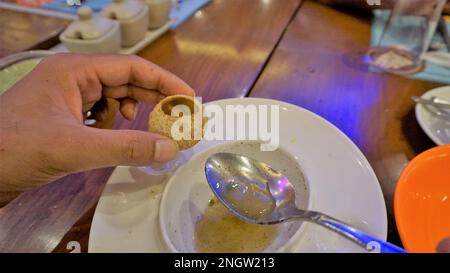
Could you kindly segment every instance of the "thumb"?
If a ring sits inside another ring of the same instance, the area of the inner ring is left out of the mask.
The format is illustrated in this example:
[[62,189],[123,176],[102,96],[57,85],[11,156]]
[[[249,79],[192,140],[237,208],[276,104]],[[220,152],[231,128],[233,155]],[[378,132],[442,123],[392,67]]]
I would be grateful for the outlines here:
[[82,170],[104,167],[123,165],[128,166],[142,166],[147,165],[153,162],[159,162],[161,163],[169,161],[175,158],[178,151],[178,146],[174,141],[163,136],[149,132],[133,130],[113,130],[85,127],[87,130],[82,130],[81,145],[80,149],[77,149],[71,157],[75,168],[79,170],[84,169]]

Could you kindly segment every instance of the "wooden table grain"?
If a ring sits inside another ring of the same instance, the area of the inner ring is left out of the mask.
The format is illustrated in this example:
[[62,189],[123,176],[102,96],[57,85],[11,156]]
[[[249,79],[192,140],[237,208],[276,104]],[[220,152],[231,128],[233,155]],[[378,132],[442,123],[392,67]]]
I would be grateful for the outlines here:
[[69,21],[57,18],[53,18],[35,14],[31,14],[3,9],[0,9],[0,58],[11,54],[27,50],[48,48],[58,43],[58,36],[69,23]]
[[[355,142],[371,163],[380,181],[387,205],[389,217],[389,241],[399,244],[392,211],[392,198],[398,174],[410,158],[434,145],[421,130],[416,121],[410,96],[419,95],[440,84],[430,82],[413,80],[398,76],[370,72],[360,58],[370,44],[370,18],[358,16],[353,12],[337,10],[307,1],[300,6],[300,0],[267,1],[215,0],[174,32],[166,34],[153,44],[142,51],[139,55],[156,63],[180,76],[188,82],[205,101],[230,97],[249,96],[277,99],[295,104],[315,112],[333,123]],[[67,252],[67,242],[80,241],[82,253],[87,251],[90,226],[96,203],[113,168],[108,168],[73,175],[31,192],[25,193],[0,211],[0,252]],[[114,127],[147,130],[147,116],[152,106],[140,107],[137,119],[133,122],[128,122],[117,116]],[[107,129],[113,125],[110,119]]]
[[417,154],[434,146],[418,125],[413,110],[414,105],[410,98],[413,95],[419,95],[440,85],[436,83],[409,79],[399,76],[371,72],[361,58],[369,46],[370,36],[370,18],[361,18],[343,11],[338,11],[322,5],[306,1],[290,25],[276,50],[249,96],[276,99],[292,103],[312,111],[323,117],[335,125],[354,141],[368,159],[375,171],[383,190],[389,217],[389,225],[388,240],[394,243],[400,244],[393,215],[393,195],[398,176],[405,164]]
[[[153,44],[142,51],[139,55],[154,62],[178,75],[188,82],[205,101],[231,97],[245,96],[254,84],[292,17],[298,11],[301,0],[266,1],[246,0],[216,0],[198,12],[176,31],[166,34]],[[25,193],[0,210],[0,252],[37,252],[66,251],[66,242],[75,240],[80,242],[82,251],[87,251],[88,234],[94,208],[104,186],[113,169],[108,168],[72,175],[34,191]],[[140,105],[138,116],[134,122],[128,122],[118,116],[114,127],[147,130],[147,116],[151,107]]]

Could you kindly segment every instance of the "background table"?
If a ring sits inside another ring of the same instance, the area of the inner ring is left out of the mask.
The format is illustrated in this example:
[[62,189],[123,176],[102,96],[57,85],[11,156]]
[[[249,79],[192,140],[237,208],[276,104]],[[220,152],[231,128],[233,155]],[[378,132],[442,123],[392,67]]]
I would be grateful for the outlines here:
[[[59,43],[58,36],[70,22],[68,20],[40,15],[9,10],[0,8],[0,58],[15,53],[28,50],[37,49],[47,49]],[[0,3],[4,3],[11,4],[16,2],[13,0],[0,0]]]
[[305,2],[293,21],[289,26],[277,49],[252,90],[249,96],[278,99],[298,105],[314,112],[331,122],[346,134],[362,151],[373,167],[381,185],[386,203],[389,220],[388,240],[397,244],[401,244],[396,230],[393,211],[393,195],[398,176],[410,159],[421,152],[435,146],[423,132],[417,123],[414,112],[414,105],[410,97],[414,95],[419,95],[439,85],[435,83],[408,79],[400,76],[370,72],[367,65],[362,62],[362,56],[369,46],[370,36],[370,18],[362,18],[310,2]]
[[[370,30],[370,19],[357,16],[353,12],[341,11],[307,1],[302,4],[300,0],[267,1],[245,0],[215,0],[174,32],[167,34],[142,51],[139,55],[156,63],[178,75],[189,83],[205,101],[231,97],[252,96],[278,99],[301,106],[313,111],[327,119],[338,127],[358,145],[373,166],[379,179],[386,199],[390,220],[389,241],[399,243],[393,222],[392,205],[392,194],[398,174],[410,158],[433,145],[418,126],[413,113],[413,105],[408,96],[421,94],[439,84],[412,80],[392,75],[373,73],[358,59],[369,46]],[[68,241],[80,241],[83,251],[87,250],[88,235],[95,207],[104,185],[113,169],[107,168],[69,176],[45,187],[24,194],[0,210],[0,251],[64,252]],[[147,130],[147,116],[152,106],[141,107],[134,123],[117,117],[114,127]]]
[[[267,1],[243,0],[217,0],[208,5],[175,31],[167,34],[142,51],[139,55],[154,62],[178,75],[194,88],[198,94],[206,101],[230,97],[246,96],[258,77],[280,38],[289,21],[299,8],[300,0]],[[45,187],[25,193],[0,210],[0,252],[42,252],[59,251],[66,251],[66,241],[76,240],[82,242],[82,251],[87,251],[87,238],[94,208],[103,188],[113,169],[107,168],[69,176]],[[149,110],[152,106],[140,107],[135,122],[128,122],[118,116],[114,128],[130,128],[146,130]]]

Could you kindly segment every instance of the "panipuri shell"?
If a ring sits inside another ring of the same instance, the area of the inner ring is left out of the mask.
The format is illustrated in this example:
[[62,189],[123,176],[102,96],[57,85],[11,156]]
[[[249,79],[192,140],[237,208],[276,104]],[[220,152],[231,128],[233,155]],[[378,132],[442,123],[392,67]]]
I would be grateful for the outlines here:
[[[165,136],[174,140],[177,144],[180,150],[184,150],[192,147],[201,140],[194,138],[196,130],[199,130],[201,137],[203,137],[203,129],[208,119],[203,116],[203,105],[193,97],[182,95],[173,95],[165,98],[158,103],[150,114],[149,117],[149,131],[155,133]],[[186,139],[176,140],[172,137],[171,131],[173,124],[182,118],[191,118],[191,139],[185,140]],[[188,105],[191,111],[191,115],[184,117],[173,116],[167,112],[177,105]],[[201,122],[198,124],[193,123],[195,118],[200,118]],[[195,128],[196,124],[199,128]]]

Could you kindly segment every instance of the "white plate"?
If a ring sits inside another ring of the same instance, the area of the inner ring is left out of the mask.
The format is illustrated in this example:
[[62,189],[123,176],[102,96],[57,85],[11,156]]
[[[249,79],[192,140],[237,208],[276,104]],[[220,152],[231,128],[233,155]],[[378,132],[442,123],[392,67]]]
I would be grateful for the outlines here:
[[0,94],[1,94],[32,71],[37,64],[39,63],[41,59],[49,55],[53,54],[53,52],[45,50],[33,50],[12,54],[0,59]]
[[[331,124],[313,113],[299,107],[278,101],[254,98],[240,98],[210,102],[223,108],[227,105],[247,104],[264,105],[280,105],[280,145],[295,156],[303,170],[310,189],[310,208],[328,214],[351,224],[385,241],[387,233],[387,220],[385,204],[379,183],[371,167],[359,149],[341,132]],[[89,242],[89,252],[168,252],[167,248],[162,242],[158,224],[158,212],[162,189],[170,176],[153,176],[147,173],[144,168],[118,167],[111,176],[99,201],[92,223]],[[309,223],[305,223],[300,236],[290,251],[295,252],[361,252],[359,247],[321,227]],[[188,158],[221,142],[202,141],[183,154]]]
[[[416,104],[415,111],[416,116],[419,124],[427,135],[438,145],[450,144],[450,120],[445,120],[442,118],[437,117],[430,111],[425,107],[421,104]],[[450,103],[450,86],[444,86],[429,91],[422,95],[422,98],[427,99],[431,99],[432,97],[436,97]]]

